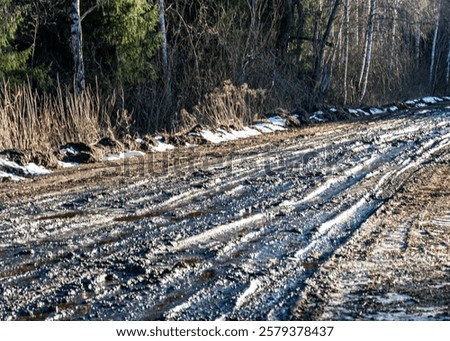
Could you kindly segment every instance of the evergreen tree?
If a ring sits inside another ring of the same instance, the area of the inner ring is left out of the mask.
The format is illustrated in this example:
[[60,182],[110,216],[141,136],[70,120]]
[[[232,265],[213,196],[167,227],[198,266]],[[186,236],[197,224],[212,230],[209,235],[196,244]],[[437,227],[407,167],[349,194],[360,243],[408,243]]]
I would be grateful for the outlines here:
[[13,80],[21,77],[27,72],[27,61],[30,55],[31,49],[19,50],[16,45],[15,39],[20,24],[23,22],[25,7],[18,5],[16,1],[8,0],[0,0],[0,78]]
[[85,49],[88,66],[102,75],[114,82],[125,84],[137,84],[145,82],[155,75],[155,70],[152,63],[152,59],[158,52],[160,44],[160,36],[158,32],[158,22],[159,16],[158,9],[147,0],[117,0],[113,1],[102,1],[99,7],[86,17],[82,23],[84,38],[89,47]]

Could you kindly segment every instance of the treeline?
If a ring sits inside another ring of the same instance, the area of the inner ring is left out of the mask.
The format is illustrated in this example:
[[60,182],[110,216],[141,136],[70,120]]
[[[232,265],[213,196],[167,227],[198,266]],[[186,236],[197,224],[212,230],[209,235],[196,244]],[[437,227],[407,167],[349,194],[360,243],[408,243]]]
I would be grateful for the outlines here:
[[301,110],[312,111],[328,103],[346,105],[364,103],[377,104],[421,95],[448,92],[450,79],[450,0],[97,0],[0,0],[0,77],[4,82],[2,99],[15,97],[4,93],[27,85],[37,91],[39,100],[48,96],[61,96],[61,92],[80,94],[86,91],[102,98],[103,103],[102,115],[107,111],[113,123],[126,120],[127,129],[141,132],[181,129],[188,124],[203,123],[248,122],[255,116],[282,107],[290,111]]

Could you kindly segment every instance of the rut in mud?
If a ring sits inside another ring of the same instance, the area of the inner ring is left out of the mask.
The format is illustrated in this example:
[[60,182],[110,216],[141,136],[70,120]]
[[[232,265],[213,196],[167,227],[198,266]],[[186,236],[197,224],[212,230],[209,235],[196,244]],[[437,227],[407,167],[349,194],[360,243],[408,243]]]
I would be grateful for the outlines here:
[[426,109],[363,121],[324,125],[216,146],[205,146],[152,155],[123,164],[97,165],[56,174],[20,184],[7,184],[0,192],[0,320],[98,320],[115,319],[119,320],[314,319],[449,319],[450,271],[448,258],[450,218],[450,109]]

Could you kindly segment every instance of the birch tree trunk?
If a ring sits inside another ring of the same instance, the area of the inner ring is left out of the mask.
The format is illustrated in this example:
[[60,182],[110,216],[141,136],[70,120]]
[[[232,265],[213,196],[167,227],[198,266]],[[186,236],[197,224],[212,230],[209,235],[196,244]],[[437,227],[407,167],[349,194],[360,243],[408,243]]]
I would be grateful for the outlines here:
[[318,82],[323,78],[324,60],[325,47],[331,33],[332,27],[335,20],[338,9],[340,5],[341,0],[334,0],[334,4],[329,17],[325,31],[321,39],[320,43],[316,57],[314,71],[313,73],[316,86],[320,85]]
[[359,101],[361,102],[366,95],[368,79],[372,58],[372,53],[373,39],[374,31],[375,17],[377,6],[377,0],[370,0],[369,7],[369,19],[366,40],[365,55],[361,74],[359,84],[360,92]]
[[159,0],[159,22],[162,38],[162,43],[161,50],[162,56],[163,68],[165,83],[165,92],[168,104],[171,105],[172,101],[171,82],[170,70],[168,58],[168,50],[167,33],[165,19],[165,5],[164,0]]
[[436,20],[435,25],[433,40],[432,46],[431,57],[430,67],[429,74],[429,83],[431,91],[433,91],[434,87],[434,79],[433,75],[434,75],[435,64],[436,52],[437,40],[439,32],[439,25],[440,21],[441,9],[442,1],[440,0],[438,4],[438,8],[437,11],[438,11]]
[[71,38],[70,40],[74,63],[74,67],[75,75],[74,80],[75,84],[75,88],[78,93],[82,93],[85,89],[85,75],[83,58],[82,37],[82,33],[80,11],[80,0],[72,0],[70,5],[69,14],[71,25]]
[[345,0],[345,5],[344,12],[345,10],[344,21],[344,75],[343,79],[344,97],[344,104],[347,104],[348,98],[348,86],[347,82],[348,76],[348,68],[349,60],[348,62],[349,54],[349,37],[350,15],[350,10],[349,6],[350,6],[349,0]]
[[396,43],[397,30],[398,10],[398,0],[394,0],[393,3],[393,16],[392,23],[391,44],[391,50],[389,66],[390,66],[390,70],[393,71],[395,62],[396,60],[397,52],[395,48],[397,46]]

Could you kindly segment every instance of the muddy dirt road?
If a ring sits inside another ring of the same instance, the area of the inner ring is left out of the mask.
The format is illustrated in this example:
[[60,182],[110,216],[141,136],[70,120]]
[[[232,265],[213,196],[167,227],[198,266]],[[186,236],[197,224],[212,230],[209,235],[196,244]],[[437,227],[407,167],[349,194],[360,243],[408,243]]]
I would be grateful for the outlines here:
[[449,259],[450,213],[450,109],[433,108],[413,111],[348,123],[322,125],[218,145],[197,147],[150,155],[120,163],[101,164],[56,172],[52,175],[23,182],[0,184],[0,320],[149,320],[362,319],[450,320],[450,263]]

